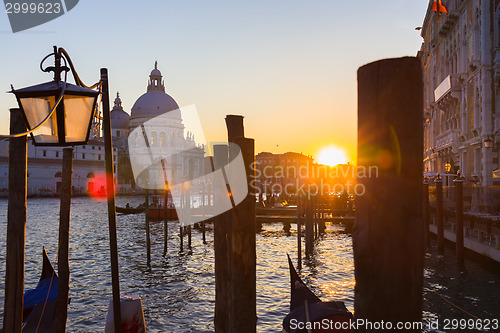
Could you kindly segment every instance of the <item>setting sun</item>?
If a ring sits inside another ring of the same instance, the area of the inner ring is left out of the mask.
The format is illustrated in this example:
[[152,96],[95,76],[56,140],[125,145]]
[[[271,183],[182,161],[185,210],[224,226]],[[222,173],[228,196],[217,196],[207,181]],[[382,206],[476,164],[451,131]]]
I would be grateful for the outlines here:
[[332,145],[321,149],[317,155],[317,163],[326,165],[333,166],[340,164],[344,164],[348,162],[348,159],[344,149]]

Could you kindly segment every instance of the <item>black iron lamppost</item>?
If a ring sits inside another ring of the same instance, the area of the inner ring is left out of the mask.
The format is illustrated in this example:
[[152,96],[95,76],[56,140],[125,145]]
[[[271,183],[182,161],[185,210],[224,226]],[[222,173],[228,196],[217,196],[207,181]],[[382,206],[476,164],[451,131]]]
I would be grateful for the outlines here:
[[[28,130],[24,132],[12,134],[8,137],[19,138],[31,134],[34,144],[40,146],[56,146],[63,147],[87,144],[93,118],[97,115],[97,100],[100,94],[103,107],[103,129],[105,149],[106,183],[107,190],[113,300],[115,332],[121,332],[121,315],[119,281],[114,182],[108,83],[107,69],[102,68],[100,81],[89,87],[82,83],[67,52],[62,48],[54,47],[54,52],[45,57],[40,64],[41,71],[54,73],[54,81],[12,91],[16,97]],[[61,195],[58,268],[64,272],[59,278],[58,287],[58,298],[56,306],[56,332],[65,332],[69,286],[69,222],[73,149],[65,147],[63,157],[63,188]],[[9,231],[7,241],[6,291],[12,285],[19,289],[22,296],[24,276],[24,251],[17,251],[17,243],[21,242],[24,250],[24,235],[15,235],[13,249],[9,252]],[[19,321],[22,317],[22,302],[18,302],[19,292],[10,297],[6,292],[4,315],[4,327],[15,327],[14,331],[18,333]],[[9,262],[22,262],[23,269],[16,268],[13,272],[9,272]],[[43,68],[44,61],[53,55],[55,59],[54,67]],[[71,70],[76,84],[67,83],[67,74]],[[10,313],[18,313],[20,306],[21,316],[9,319]],[[26,191],[24,191],[24,208],[26,205]],[[26,153],[22,157],[26,166]],[[60,80],[64,72],[64,81]],[[11,156],[11,161],[16,157]]]
[[[91,89],[100,86],[100,82],[90,87],[84,86],[76,73],[69,57],[65,50],[54,46],[54,52],[43,59],[39,67],[45,72],[54,72],[54,80],[52,81],[20,89],[12,89],[25,118],[27,127],[35,145],[44,146],[64,146],[83,145],[88,142],[90,129],[95,112],[99,91]],[[77,85],[67,83],[66,78],[70,68],[66,66],[68,61]],[[47,68],[42,67],[45,60],[51,56],[55,56],[55,65]],[[65,80],[61,82],[61,75],[64,71]],[[61,59],[65,64],[61,67]]]

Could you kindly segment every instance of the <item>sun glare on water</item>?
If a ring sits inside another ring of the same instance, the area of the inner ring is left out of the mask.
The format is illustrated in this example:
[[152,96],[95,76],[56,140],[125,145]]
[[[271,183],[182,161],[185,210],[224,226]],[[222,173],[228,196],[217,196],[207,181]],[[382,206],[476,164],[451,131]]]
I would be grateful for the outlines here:
[[317,155],[317,163],[325,165],[334,166],[340,164],[347,164],[348,160],[345,150],[336,146],[331,146],[325,147],[320,150]]

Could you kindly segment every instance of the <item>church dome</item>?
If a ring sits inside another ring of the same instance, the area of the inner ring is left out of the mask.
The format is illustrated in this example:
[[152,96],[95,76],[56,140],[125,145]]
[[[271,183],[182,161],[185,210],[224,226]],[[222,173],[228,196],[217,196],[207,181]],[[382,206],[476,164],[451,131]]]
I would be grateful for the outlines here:
[[114,106],[110,113],[111,128],[114,129],[124,129],[128,130],[129,128],[130,116],[124,111],[122,106],[121,104],[121,100],[119,97],[119,93],[117,93],[117,96],[114,102]]
[[157,68],[157,62],[155,62],[155,67],[151,72],[148,84],[147,92],[138,98],[131,110],[131,114],[132,118],[141,117],[154,117],[173,110],[179,109],[178,105],[172,97],[165,93],[164,83],[162,79],[162,74]]

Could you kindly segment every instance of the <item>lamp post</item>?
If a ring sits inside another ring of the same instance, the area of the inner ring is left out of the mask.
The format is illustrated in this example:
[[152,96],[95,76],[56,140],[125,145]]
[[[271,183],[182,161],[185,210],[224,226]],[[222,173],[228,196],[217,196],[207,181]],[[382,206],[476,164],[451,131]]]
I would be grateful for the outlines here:
[[496,136],[500,131],[500,129],[499,129],[492,134],[493,135],[488,135],[484,141],[483,142],[485,148],[493,148],[494,146],[494,141]]
[[[111,259],[115,332],[121,332],[121,320],[116,233],[116,218],[114,198],[114,184],[112,147],[110,130],[108,82],[106,69],[101,69],[101,80],[89,88],[80,79],[67,52],[62,48],[54,47],[54,52],[46,56],[40,64],[40,69],[45,72],[54,72],[54,81],[11,91],[16,97],[28,130],[21,133],[12,134],[8,136],[13,138],[24,137],[30,133],[35,145],[64,147],[87,144],[93,118],[96,113],[97,100],[101,92],[93,88],[102,88],[102,96],[107,177]],[[69,226],[73,149],[69,148],[64,150],[63,161],[63,188],[61,198],[58,261],[58,267],[60,274],[58,285],[58,298],[56,306],[56,332],[64,332],[66,324],[69,284]],[[6,291],[12,286],[18,287],[21,280],[21,300],[24,280],[24,251],[9,251],[9,234],[7,240]],[[9,313],[17,313],[20,307],[22,314],[22,304],[18,295],[6,293],[4,316],[4,330],[11,332],[22,332],[17,329],[8,329],[22,326],[22,317],[11,317]],[[53,55],[55,60],[54,66],[43,68],[44,61]],[[22,262],[22,268],[11,271],[9,262]],[[76,84],[67,83],[67,74],[71,70]],[[24,208],[26,205],[26,191],[24,191]],[[24,250],[24,234],[21,241]],[[24,161],[26,165],[27,158],[24,152]],[[64,72],[64,82],[60,79]]]

